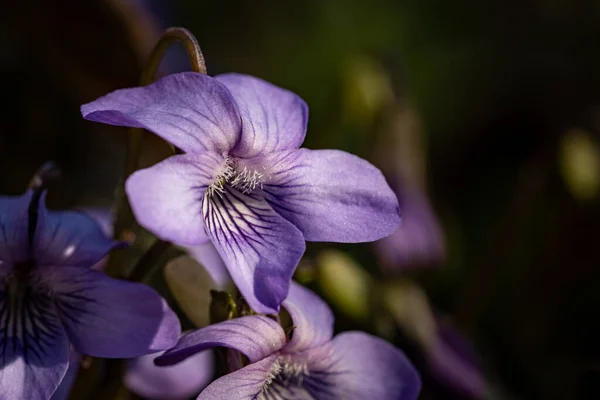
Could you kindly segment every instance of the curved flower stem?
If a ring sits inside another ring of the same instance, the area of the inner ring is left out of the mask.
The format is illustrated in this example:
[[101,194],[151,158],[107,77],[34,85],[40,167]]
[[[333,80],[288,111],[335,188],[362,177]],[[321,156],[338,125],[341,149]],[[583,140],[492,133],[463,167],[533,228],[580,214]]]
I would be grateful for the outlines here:
[[[166,51],[173,43],[180,42],[184,45],[186,51],[193,71],[204,74],[207,73],[205,61],[196,38],[187,29],[178,27],[172,27],[167,29],[154,47],[148,59],[147,64],[142,73],[140,80],[140,86],[148,85],[154,81],[159,67]],[[141,148],[143,129],[135,128],[131,128],[130,133],[125,175],[129,176],[137,169]]]
[[[193,34],[184,28],[172,27],[165,31],[154,47],[149,57],[140,79],[140,85],[148,85],[155,80],[159,67],[167,49],[174,43],[182,43],[188,55],[192,70],[199,73],[206,74],[205,61],[197,41]],[[127,240],[128,237],[132,237],[132,228],[135,220],[125,195],[124,182],[118,187],[116,206],[116,217],[114,225],[114,237],[118,240]],[[123,182],[138,168],[144,129],[132,128],[129,135],[124,178]],[[145,254],[138,261],[129,274],[129,278],[133,280],[142,280],[151,268],[152,263],[156,258],[150,260]],[[147,255],[160,256],[169,246],[159,240],[148,250]],[[118,274],[123,263],[116,257],[111,257],[107,269],[107,273],[114,275]],[[179,149],[171,146],[173,153],[178,153]]]

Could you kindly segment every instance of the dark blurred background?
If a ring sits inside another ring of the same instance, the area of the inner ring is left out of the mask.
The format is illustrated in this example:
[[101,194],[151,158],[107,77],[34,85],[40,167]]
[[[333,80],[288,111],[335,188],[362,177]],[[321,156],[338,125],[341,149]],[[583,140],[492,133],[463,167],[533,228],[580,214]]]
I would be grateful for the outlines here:
[[[423,399],[600,399],[600,209],[598,199],[600,183],[600,3],[596,0],[469,0],[452,2],[445,0],[308,0],[303,2],[163,0],[27,0],[5,4],[0,15],[0,193],[20,194],[39,165],[51,159],[63,168],[63,179],[49,194],[50,207],[109,207],[123,168],[127,130],[83,121],[78,106],[112,90],[136,85],[146,56],[164,28],[171,25],[186,27],[196,35],[206,58],[209,74],[234,71],[255,75],[298,93],[310,106],[310,121],[305,148],[341,148],[361,156],[383,169],[399,196],[405,215],[404,233],[386,244],[337,246],[329,244],[312,244],[297,277],[326,297],[337,312],[337,329],[359,328],[379,334],[403,348],[424,376]],[[182,49],[171,51],[163,66],[163,74],[189,69]],[[155,155],[162,152],[159,140],[148,137],[145,150]],[[367,305],[351,303],[361,289]],[[375,292],[385,286],[385,297]]]

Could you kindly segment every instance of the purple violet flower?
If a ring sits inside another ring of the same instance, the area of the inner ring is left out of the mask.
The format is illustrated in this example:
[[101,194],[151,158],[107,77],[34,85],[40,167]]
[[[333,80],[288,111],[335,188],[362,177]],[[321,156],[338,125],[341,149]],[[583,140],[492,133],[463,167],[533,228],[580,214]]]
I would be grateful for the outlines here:
[[422,386],[418,374],[403,352],[381,339],[362,332],[346,332],[333,337],[333,315],[328,305],[312,292],[292,282],[289,297],[282,303],[292,318],[295,327],[290,341],[280,325],[273,320],[264,316],[247,316],[222,322],[196,331],[183,336],[175,347],[156,359],[158,365],[172,365],[208,348],[219,346],[227,347],[243,353],[248,359],[250,364],[211,383],[197,398],[203,400],[255,399],[259,400],[278,399],[361,400],[365,399],[384,400],[415,400]]
[[138,171],[127,180],[126,188],[133,211],[139,223],[163,239],[185,246],[193,246],[212,241],[226,264],[235,283],[251,307],[260,313],[275,313],[288,293],[292,275],[305,249],[305,241],[362,242],[377,240],[394,232],[400,224],[398,201],[379,170],[365,160],[341,151],[298,149],[305,137],[308,115],[307,105],[297,95],[254,77],[237,74],[220,75],[214,78],[198,73],[188,72],[167,76],[148,86],[118,90],[81,107],[85,119],[113,125],[146,128],[170,142],[186,153],[171,157],[150,168]]
[[175,343],[180,334],[179,320],[154,290],[142,284],[116,280],[89,268],[120,243],[107,238],[93,220],[85,214],[71,211],[47,211],[42,193],[29,191],[19,197],[0,197],[0,318],[1,322],[0,337],[0,399],[14,399],[47,400],[52,396],[66,374],[69,365],[70,343],[78,353],[99,357],[114,358],[129,358],[166,349]]

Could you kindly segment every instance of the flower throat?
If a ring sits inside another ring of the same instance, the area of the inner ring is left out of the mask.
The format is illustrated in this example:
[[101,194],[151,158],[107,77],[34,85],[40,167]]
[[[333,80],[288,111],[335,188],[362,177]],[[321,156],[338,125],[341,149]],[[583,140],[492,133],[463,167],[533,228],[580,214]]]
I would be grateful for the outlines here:
[[215,180],[211,183],[207,189],[206,194],[211,197],[217,194],[220,198],[225,192],[227,185],[240,191],[246,194],[250,193],[259,186],[262,188],[262,184],[265,174],[260,172],[256,169],[242,164],[239,159],[227,156]]

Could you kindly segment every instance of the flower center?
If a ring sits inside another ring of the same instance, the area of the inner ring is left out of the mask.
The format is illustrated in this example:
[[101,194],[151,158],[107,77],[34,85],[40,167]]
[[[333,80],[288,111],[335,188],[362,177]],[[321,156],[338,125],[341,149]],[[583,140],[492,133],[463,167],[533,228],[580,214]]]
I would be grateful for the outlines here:
[[0,320],[2,324],[2,335],[0,335],[0,347],[4,352],[5,356],[9,354],[20,354],[26,362],[40,362],[47,349],[57,345],[56,339],[62,330],[51,294],[41,282],[38,275],[33,270],[34,266],[33,262],[16,264],[10,273],[3,276],[0,291],[2,299],[0,303]]
[[309,399],[315,398],[311,389],[313,377],[309,371],[307,364],[302,362],[294,362],[288,356],[283,356],[278,358],[272,367],[261,391],[257,397],[258,400],[298,398]]
[[207,189],[206,193],[210,197],[217,195],[221,197],[224,193],[227,186],[233,187],[241,192],[246,194],[250,193],[260,186],[261,188],[265,174],[259,171],[259,169],[233,157],[227,156],[218,173],[216,178]]

